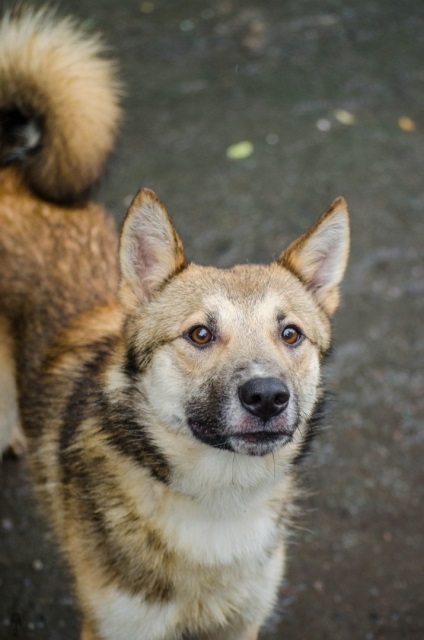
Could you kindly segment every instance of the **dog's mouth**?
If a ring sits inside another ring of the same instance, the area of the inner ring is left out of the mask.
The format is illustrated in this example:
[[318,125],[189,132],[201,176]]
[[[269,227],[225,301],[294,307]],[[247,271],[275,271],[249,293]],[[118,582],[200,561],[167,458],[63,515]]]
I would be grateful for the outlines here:
[[278,430],[265,429],[232,433],[224,433],[216,427],[194,421],[190,421],[189,426],[194,436],[203,443],[213,447],[247,455],[263,456],[289,443],[292,439],[292,432],[286,429]]
[[292,434],[285,431],[270,431],[264,430],[245,433],[238,433],[228,436],[231,447],[234,452],[252,455],[262,456],[272,452],[290,442],[292,438]]

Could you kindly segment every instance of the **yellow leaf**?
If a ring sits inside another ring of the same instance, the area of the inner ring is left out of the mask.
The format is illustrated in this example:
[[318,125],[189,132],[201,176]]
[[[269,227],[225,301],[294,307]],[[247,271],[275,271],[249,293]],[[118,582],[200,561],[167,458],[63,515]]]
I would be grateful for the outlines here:
[[404,131],[411,132],[416,130],[416,122],[409,117],[405,116],[398,118],[398,124],[400,128]]
[[334,111],[334,116],[336,120],[342,124],[347,125],[351,125],[355,124],[356,120],[356,118],[354,114],[344,109],[338,109]]
[[226,151],[226,154],[228,158],[237,160],[246,158],[252,155],[254,151],[254,146],[250,141],[244,140],[229,146]]
[[145,14],[152,13],[154,10],[154,3],[150,1],[145,1],[140,4],[140,11],[143,13],[147,13]]

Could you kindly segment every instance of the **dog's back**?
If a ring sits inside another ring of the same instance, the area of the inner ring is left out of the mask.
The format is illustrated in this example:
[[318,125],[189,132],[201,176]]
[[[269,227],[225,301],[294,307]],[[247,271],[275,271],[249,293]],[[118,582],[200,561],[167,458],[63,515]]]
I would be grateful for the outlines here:
[[[47,10],[36,11],[19,9],[5,15],[0,25],[0,227],[0,258],[1,262],[0,297],[1,330],[3,335],[4,362],[14,360],[20,396],[24,401],[33,388],[40,364],[52,339],[73,316],[114,296],[117,285],[117,238],[113,223],[98,206],[86,203],[90,189],[100,176],[114,141],[120,114],[118,102],[119,91],[114,65],[102,56],[102,47],[98,37],[83,35],[70,19],[58,20]],[[5,355],[12,349],[13,359]]]

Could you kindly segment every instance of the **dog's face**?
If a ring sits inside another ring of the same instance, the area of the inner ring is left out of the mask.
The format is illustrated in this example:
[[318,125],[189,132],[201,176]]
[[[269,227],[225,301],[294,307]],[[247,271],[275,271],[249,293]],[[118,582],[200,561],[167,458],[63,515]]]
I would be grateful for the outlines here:
[[244,265],[225,270],[186,264],[179,239],[161,204],[151,192],[142,191],[136,198],[125,221],[121,243],[122,284],[121,297],[128,311],[129,354],[142,378],[142,387],[151,408],[165,429],[206,445],[242,454],[262,456],[273,452],[292,441],[298,428],[311,418],[319,396],[320,362],[330,345],[330,317],[337,306],[338,288],[346,263],[348,248],[348,226],[345,205],[339,200],[307,234],[290,246],[275,263],[268,265]]

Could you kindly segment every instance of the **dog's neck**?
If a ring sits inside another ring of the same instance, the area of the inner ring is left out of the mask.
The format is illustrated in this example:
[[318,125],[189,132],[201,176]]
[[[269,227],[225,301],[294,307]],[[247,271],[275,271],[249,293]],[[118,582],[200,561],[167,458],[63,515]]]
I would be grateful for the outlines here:
[[[165,453],[171,469],[169,490],[188,498],[199,505],[199,509],[209,511],[217,517],[245,513],[269,502],[277,493],[280,500],[291,482],[290,466],[282,452],[262,457],[248,456],[214,448],[194,440],[187,445],[187,435],[173,436],[173,447],[167,448],[166,438],[161,438],[160,431],[157,440],[158,445]],[[187,456],[187,446],[191,455]]]

